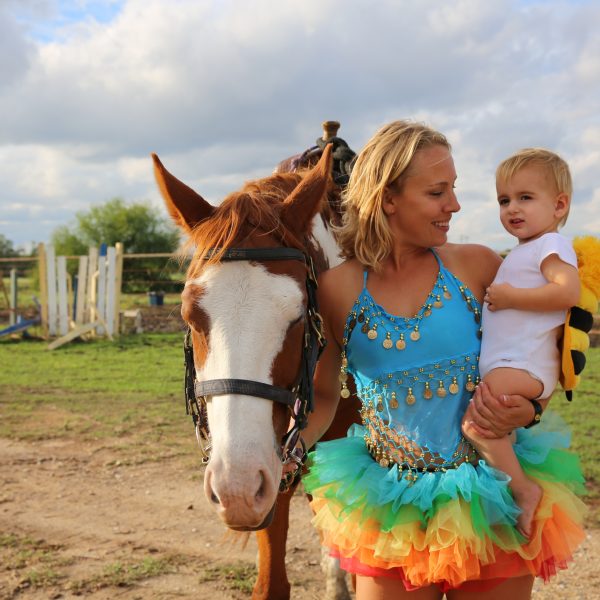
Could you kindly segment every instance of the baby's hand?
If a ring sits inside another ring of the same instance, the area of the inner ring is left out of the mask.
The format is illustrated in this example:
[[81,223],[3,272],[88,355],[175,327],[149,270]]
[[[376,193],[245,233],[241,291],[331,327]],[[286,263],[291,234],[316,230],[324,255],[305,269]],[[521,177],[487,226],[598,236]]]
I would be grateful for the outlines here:
[[486,290],[484,300],[488,305],[489,310],[493,312],[499,310],[511,308],[511,298],[512,292],[515,288],[507,283],[502,283],[500,284],[491,284]]

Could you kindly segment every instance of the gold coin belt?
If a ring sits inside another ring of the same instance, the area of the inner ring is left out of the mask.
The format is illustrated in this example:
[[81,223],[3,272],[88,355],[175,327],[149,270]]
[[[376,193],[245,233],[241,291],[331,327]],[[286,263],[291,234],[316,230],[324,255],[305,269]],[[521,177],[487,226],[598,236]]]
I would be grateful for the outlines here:
[[411,486],[417,479],[419,474],[427,472],[445,472],[450,469],[454,469],[465,463],[477,465],[479,458],[477,453],[473,447],[462,435],[450,460],[444,459],[439,453],[432,451],[426,446],[419,446],[416,442],[405,435],[388,426],[375,411],[372,401],[361,408],[361,418],[366,431],[364,437],[365,444],[370,454],[382,468],[390,468],[394,465],[398,465],[398,481],[404,477]]
[[[448,359],[422,367],[388,373],[361,387],[360,394],[363,403],[372,402],[378,413],[398,409],[402,400],[407,406],[412,406],[420,399],[427,401],[431,400],[435,397],[442,398],[457,396],[463,389],[472,394],[480,380],[478,370],[478,355],[474,353],[462,356],[458,358]],[[347,389],[347,371],[343,366],[340,375],[340,381],[343,389]],[[344,356],[343,361],[347,364],[347,360]]]

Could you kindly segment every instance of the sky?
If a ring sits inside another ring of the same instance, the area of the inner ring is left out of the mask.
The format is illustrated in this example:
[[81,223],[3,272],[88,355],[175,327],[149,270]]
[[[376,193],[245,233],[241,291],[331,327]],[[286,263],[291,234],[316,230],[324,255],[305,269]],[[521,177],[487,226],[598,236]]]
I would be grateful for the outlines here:
[[565,235],[600,234],[600,26],[600,3],[590,0],[376,0],[305,0],[299,1],[243,0],[0,0],[0,232],[17,246],[49,241],[54,228],[74,222],[74,214],[118,196],[130,202],[150,202],[168,218],[154,181],[150,153],[157,152],[168,169],[215,205],[248,180],[268,175],[279,161],[313,145],[325,120],[341,121],[340,135],[357,152],[383,123],[404,118],[422,121],[445,133],[451,142],[458,174],[457,193],[462,209],[452,220],[449,241],[482,243],[501,251],[515,244],[499,223],[494,181],[496,163],[522,147],[543,146],[556,151],[569,162],[574,180],[573,202]]

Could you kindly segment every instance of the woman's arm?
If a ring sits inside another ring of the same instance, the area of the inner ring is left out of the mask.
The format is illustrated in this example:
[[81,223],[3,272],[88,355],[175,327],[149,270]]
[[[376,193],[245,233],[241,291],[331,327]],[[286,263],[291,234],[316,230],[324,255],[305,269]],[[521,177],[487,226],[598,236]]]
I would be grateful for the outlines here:
[[313,446],[328,429],[335,415],[340,396],[341,344],[345,322],[345,317],[343,311],[345,309],[344,294],[346,290],[348,276],[345,269],[338,268],[322,273],[319,279],[318,299],[320,312],[323,318],[324,333],[327,344],[317,364],[314,380],[314,410],[309,416],[307,426],[301,433],[307,448]]
[[[533,421],[535,414],[533,404],[526,397],[515,395],[507,395],[493,396],[485,383],[481,382],[476,389],[465,415],[465,420],[471,424],[478,434],[485,438],[491,439],[503,437],[518,427],[524,427]],[[548,406],[549,398],[538,400],[544,410]]]

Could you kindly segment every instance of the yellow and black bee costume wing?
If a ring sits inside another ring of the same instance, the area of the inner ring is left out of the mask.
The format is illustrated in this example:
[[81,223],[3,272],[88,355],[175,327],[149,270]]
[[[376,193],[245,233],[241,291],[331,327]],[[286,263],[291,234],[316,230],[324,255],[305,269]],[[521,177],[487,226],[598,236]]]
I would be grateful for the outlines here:
[[600,297],[600,239],[593,236],[586,236],[574,239],[573,246],[577,255],[579,274],[581,285],[581,295],[578,305],[573,307],[568,311],[563,333],[560,343],[561,349],[561,371],[559,379],[568,400],[572,400],[572,394],[580,379],[580,374],[585,366],[586,359],[585,354],[589,347],[589,333],[592,328],[594,315],[598,310],[598,305]]

